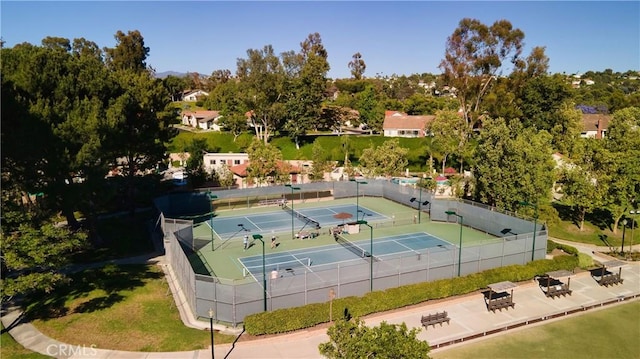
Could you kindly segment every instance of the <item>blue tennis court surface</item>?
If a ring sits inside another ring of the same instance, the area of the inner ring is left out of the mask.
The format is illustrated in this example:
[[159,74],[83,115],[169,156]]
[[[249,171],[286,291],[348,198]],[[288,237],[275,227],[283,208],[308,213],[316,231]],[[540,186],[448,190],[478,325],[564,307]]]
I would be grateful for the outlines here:
[[[340,244],[330,245],[265,255],[265,271],[268,273],[274,270],[292,272],[297,268],[313,271],[314,266],[350,261],[361,257],[368,262],[369,258],[357,253],[363,251],[369,254],[371,241],[366,240],[350,242],[355,246],[355,250],[346,248]],[[384,260],[384,256],[400,256],[412,253],[419,255],[429,252],[447,251],[457,247],[445,241],[426,233],[412,233],[379,238],[373,240],[373,258]],[[245,276],[250,275],[257,278],[262,276],[262,255],[238,258],[242,265]]]
[[[226,240],[240,234],[240,232],[249,232],[253,234],[259,233],[264,234],[272,232],[282,232],[291,231],[292,219],[291,213],[283,210],[275,210],[277,211],[267,213],[243,216],[227,217],[213,217],[212,224],[214,230],[222,240]],[[359,219],[364,219],[367,221],[372,221],[388,219],[388,217],[362,206],[357,207],[353,205],[330,206],[332,207],[298,209],[294,208],[295,211],[319,223],[321,227],[326,228],[340,224],[346,220],[334,219],[335,214],[343,212],[352,214],[352,218],[345,221],[356,221],[356,213]],[[309,230],[314,229],[313,225],[304,220],[294,216],[294,231]],[[210,227],[209,220],[205,222]]]

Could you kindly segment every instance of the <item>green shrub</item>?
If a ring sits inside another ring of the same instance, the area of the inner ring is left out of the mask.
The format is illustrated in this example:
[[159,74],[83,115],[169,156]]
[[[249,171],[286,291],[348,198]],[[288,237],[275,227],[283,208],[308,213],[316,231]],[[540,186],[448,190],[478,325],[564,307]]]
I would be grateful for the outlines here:
[[592,257],[586,254],[582,253],[578,253],[578,266],[582,269],[588,269],[593,268],[594,264],[594,261]]
[[558,243],[550,240],[548,240],[547,243],[547,253],[551,253],[554,249],[557,249],[561,250],[566,253],[575,256],[577,256],[579,252],[575,247]]
[[[424,302],[429,300],[440,299],[473,292],[485,288],[490,284],[502,281],[518,282],[532,279],[547,272],[563,269],[572,270],[578,266],[578,256],[562,256],[549,260],[538,260],[522,265],[515,265],[492,269],[479,273],[471,274],[467,276],[413,284],[367,293],[361,297],[354,296],[334,299],[331,316],[339,319],[347,308],[353,317],[360,317],[370,314],[404,307]],[[269,312],[262,312],[245,317],[244,325],[247,333],[253,335],[277,334],[311,327],[329,321],[329,302],[311,304],[300,307],[281,309]]]

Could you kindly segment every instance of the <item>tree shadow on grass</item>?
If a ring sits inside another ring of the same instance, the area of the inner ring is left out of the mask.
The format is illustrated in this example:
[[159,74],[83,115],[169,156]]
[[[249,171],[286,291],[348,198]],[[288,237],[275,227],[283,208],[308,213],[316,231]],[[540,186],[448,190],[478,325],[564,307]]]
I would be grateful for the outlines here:
[[608,241],[608,236],[604,234],[599,234],[598,237],[601,242],[606,246],[610,248],[613,248],[612,244]]
[[[119,293],[123,291],[129,291],[145,285],[146,282],[163,277],[163,273],[153,269],[153,267],[145,265],[110,265],[101,268],[85,270],[70,275],[68,283],[57,288],[53,292],[36,294],[25,300],[24,304],[26,317],[30,320],[37,319],[49,319],[61,317],[74,312],[86,313],[108,308],[119,302],[123,301],[126,297]],[[103,295],[96,296],[96,293],[108,293]],[[83,298],[88,298],[93,297],[83,301]]]
[[77,306],[74,310],[74,312],[79,313],[89,313],[108,308],[124,299],[124,296],[117,293],[110,293],[109,295],[101,297],[94,298]]
[[609,211],[604,210],[600,209],[596,209],[589,213],[585,214],[585,220],[596,226],[601,230],[610,229],[608,230],[613,230],[612,226],[613,224],[613,220]]
[[563,221],[570,221],[575,224],[577,225],[575,218],[574,212],[572,207],[570,206],[555,202],[551,205],[557,210],[559,218]]
[[[596,209],[589,213],[585,214],[585,221],[588,222],[597,227],[601,230],[607,229],[612,230],[612,226],[613,222],[611,215],[608,211],[601,209]],[[557,210],[559,218],[563,221],[569,221],[573,223],[577,228],[581,224],[576,215],[575,209],[571,206],[559,203],[553,203],[553,207]]]

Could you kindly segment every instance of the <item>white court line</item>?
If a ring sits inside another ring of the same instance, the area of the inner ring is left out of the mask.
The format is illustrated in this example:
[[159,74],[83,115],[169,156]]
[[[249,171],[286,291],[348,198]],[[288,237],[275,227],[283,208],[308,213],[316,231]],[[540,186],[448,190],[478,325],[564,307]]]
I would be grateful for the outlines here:
[[263,231],[261,227],[260,227],[252,221],[247,217],[244,217],[246,220],[258,229],[258,231]]

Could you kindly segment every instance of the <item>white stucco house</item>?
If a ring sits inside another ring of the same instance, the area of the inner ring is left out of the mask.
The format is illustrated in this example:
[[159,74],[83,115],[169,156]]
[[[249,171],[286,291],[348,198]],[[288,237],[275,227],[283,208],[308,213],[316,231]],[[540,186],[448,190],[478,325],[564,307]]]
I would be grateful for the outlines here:
[[424,137],[426,133],[427,124],[436,117],[432,115],[424,116],[408,115],[402,112],[390,111],[386,111],[383,127],[383,133],[385,137],[408,137],[412,138],[419,137]]
[[202,90],[193,90],[183,94],[183,101],[192,102],[196,102],[201,98],[209,96],[209,93]]
[[218,111],[184,111],[183,110],[181,124],[205,130],[221,131],[221,127],[222,127],[219,123],[219,119],[222,117]]

